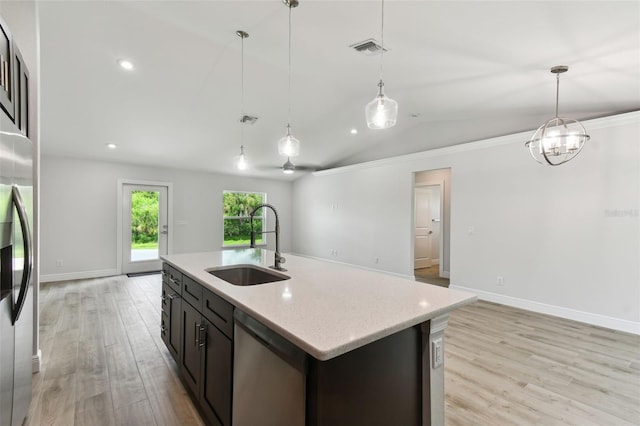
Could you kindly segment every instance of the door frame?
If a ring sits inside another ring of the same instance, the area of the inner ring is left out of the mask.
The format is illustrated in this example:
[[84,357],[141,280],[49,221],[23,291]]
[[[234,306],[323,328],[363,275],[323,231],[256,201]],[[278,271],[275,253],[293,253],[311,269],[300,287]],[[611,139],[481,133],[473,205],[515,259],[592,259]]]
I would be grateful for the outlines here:
[[167,254],[173,253],[173,202],[173,190],[172,183],[168,182],[140,180],[134,179],[128,179],[118,178],[117,183],[117,245],[116,249],[117,263],[116,267],[118,275],[122,274],[123,263],[122,259],[123,253],[122,247],[123,241],[123,201],[124,185],[158,186],[167,187],[167,222],[168,226],[167,243]]

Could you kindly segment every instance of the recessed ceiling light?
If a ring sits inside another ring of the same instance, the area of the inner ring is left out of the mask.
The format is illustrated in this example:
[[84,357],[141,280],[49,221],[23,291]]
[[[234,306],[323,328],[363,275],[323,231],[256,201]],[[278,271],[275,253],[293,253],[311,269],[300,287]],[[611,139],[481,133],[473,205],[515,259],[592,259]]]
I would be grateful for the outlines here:
[[356,128],[352,128],[350,131],[350,133],[354,135],[358,133],[358,130]]
[[134,69],[133,63],[128,60],[124,59],[119,59],[118,62],[119,66],[124,69],[129,71]]
[[117,147],[117,145],[113,143],[108,143],[106,144],[107,148],[112,149],[116,149]]

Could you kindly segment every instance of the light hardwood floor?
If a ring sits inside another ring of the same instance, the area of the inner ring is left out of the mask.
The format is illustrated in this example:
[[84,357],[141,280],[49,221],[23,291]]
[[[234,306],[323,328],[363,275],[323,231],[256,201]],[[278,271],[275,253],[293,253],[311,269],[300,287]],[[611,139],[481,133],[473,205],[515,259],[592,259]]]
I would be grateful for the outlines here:
[[[640,425],[640,337],[484,302],[479,302],[452,313],[446,333],[445,368],[446,420],[448,425]],[[33,400],[27,424],[31,426],[44,425],[201,425],[202,421],[177,376],[175,365],[159,336],[161,280],[159,275],[131,278],[117,277],[46,284],[41,288],[41,347],[43,355],[42,371],[34,376]]]

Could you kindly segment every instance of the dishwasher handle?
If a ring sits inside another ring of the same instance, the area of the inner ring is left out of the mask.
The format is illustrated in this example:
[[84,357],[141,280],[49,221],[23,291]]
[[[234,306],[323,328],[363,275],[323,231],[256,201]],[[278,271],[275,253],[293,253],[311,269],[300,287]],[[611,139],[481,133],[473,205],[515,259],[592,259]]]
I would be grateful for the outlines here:
[[304,374],[307,373],[308,360],[306,352],[301,349],[244,312],[236,308],[234,311],[234,321],[236,325],[242,327],[244,330],[290,365]]

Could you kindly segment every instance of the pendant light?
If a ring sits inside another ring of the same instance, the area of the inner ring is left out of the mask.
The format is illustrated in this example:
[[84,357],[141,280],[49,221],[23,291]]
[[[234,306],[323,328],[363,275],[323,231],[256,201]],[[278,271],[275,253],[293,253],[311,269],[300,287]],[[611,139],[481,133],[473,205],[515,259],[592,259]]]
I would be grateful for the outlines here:
[[294,157],[299,155],[300,147],[300,141],[293,136],[290,123],[291,121],[291,9],[297,7],[299,3],[298,0],[282,0],[289,10],[288,26],[288,123],[286,129],[286,135],[278,141],[278,151],[279,155],[290,157]]
[[551,73],[556,74],[556,104],[555,117],[548,121],[538,128],[530,140],[526,142],[525,146],[528,147],[532,156],[537,162],[547,165],[556,166],[567,162],[573,158],[580,152],[584,145],[590,138],[586,133],[585,129],[579,121],[572,119],[564,118],[560,118],[558,114],[559,92],[559,80],[560,74],[568,71],[568,66],[555,66],[550,69]]
[[293,163],[291,162],[289,156],[286,161],[282,168],[283,173],[286,174],[293,174],[295,170],[295,167]]
[[248,161],[244,151],[243,141],[244,137],[244,119],[245,115],[244,110],[244,40],[250,36],[246,31],[239,30],[235,32],[241,39],[241,105],[240,126],[241,134],[240,141],[241,139],[240,155],[236,159],[236,168],[240,171],[245,171],[248,167]]
[[365,110],[366,118],[368,127],[372,129],[386,129],[394,126],[397,122],[398,108],[398,103],[384,94],[383,71],[384,39],[384,0],[381,0],[381,40],[380,73],[380,79],[378,85],[378,95],[370,102],[366,105]]

